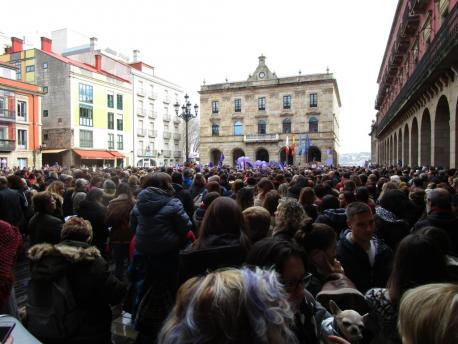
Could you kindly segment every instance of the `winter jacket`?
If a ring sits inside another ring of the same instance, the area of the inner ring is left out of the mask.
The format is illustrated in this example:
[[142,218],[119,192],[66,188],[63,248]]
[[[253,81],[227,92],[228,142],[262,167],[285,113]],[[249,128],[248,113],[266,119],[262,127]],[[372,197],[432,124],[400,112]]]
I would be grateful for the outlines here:
[[185,211],[189,218],[192,219],[194,211],[194,203],[190,191],[186,190],[183,186],[179,184],[173,183],[172,185],[175,191],[175,197],[179,199],[183,205]]
[[414,231],[418,230],[427,226],[432,226],[440,228],[446,231],[450,239],[451,243],[451,253],[456,256],[458,256],[458,218],[451,212],[438,212],[433,210],[429,214],[424,220],[418,222],[414,225],[413,230]]
[[312,204],[308,206],[304,206],[304,209],[307,215],[315,222],[318,217],[318,208],[316,205]]
[[323,223],[328,225],[332,227],[336,232],[338,236],[343,230],[347,229],[347,225],[346,221],[347,219],[346,214],[344,208],[340,208],[336,209],[328,209],[324,210],[322,214],[317,217],[315,223]]
[[33,245],[41,243],[57,244],[60,240],[60,235],[63,223],[64,221],[50,214],[37,212],[31,219],[28,226],[28,231],[30,238],[30,245]]
[[337,245],[337,258],[341,263],[346,275],[356,286],[360,292],[365,293],[368,289],[378,287],[385,287],[390,274],[393,254],[392,250],[382,241],[376,238],[373,239],[376,246],[376,251],[374,265],[371,267],[368,255],[359,245],[350,241],[346,236],[349,231],[346,231],[344,236],[339,241]]
[[382,239],[394,252],[399,243],[404,237],[408,235],[410,231],[410,227],[407,221],[398,218],[395,214],[388,210],[382,207],[376,207],[376,213],[374,217],[376,232],[376,236],[380,239]]
[[127,195],[121,195],[114,199],[109,203],[106,214],[105,221],[107,227],[111,227],[110,236],[110,243],[127,244],[131,241],[133,234],[129,227],[129,219],[130,213],[135,203],[130,199],[127,198]]
[[153,187],[149,187],[139,193],[136,204],[131,213],[130,218],[130,229],[135,231],[135,249],[138,253],[146,255],[158,255],[175,251],[177,253],[182,246],[186,239],[186,232],[191,228],[192,224],[182,205],[181,201],[161,189]]
[[[43,244],[35,245],[29,250],[28,255],[31,262],[31,288],[49,288],[53,280],[65,274],[69,281],[78,309],[85,315],[76,336],[59,342],[69,344],[94,344],[98,343],[105,344],[111,344],[111,323],[112,315],[110,305],[117,305],[122,301],[127,288],[123,283],[116,279],[109,269],[109,265],[101,256],[99,251],[94,247],[86,243],[73,241],[65,241],[55,245]],[[47,343],[53,342],[43,341]]]
[[21,236],[18,230],[5,221],[0,220],[0,309],[2,309],[11,292],[15,279],[13,271],[18,251],[22,243]]
[[240,267],[245,260],[246,253],[241,244],[240,239],[231,234],[222,234],[220,235],[211,235],[206,239],[202,248],[193,248],[192,246],[185,250],[180,252],[180,262],[179,269],[180,283],[184,282],[188,279],[202,274],[207,271],[211,271],[225,267]]
[[206,187],[204,186],[200,186],[195,184],[191,184],[193,185],[190,188],[191,196],[193,199],[198,195],[202,194],[206,189]]
[[9,223],[14,226],[18,227],[23,222],[24,218],[24,214],[23,210],[21,206],[21,202],[19,194],[14,190],[6,187],[0,190],[0,219]]
[[92,227],[93,232],[93,236],[92,243],[95,246],[103,253],[105,250],[107,239],[109,234],[107,225],[105,224],[106,208],[101,204],[86,199],[80,202],[79,207],[76,214],[81,217],[90,222]]

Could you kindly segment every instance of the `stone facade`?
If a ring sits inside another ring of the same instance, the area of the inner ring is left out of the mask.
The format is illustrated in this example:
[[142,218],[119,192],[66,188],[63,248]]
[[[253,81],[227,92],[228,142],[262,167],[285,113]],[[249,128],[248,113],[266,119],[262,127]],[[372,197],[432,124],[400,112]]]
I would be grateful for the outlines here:
[[432,0],[412,2],[401,0],[398,5],[378,78],[379,90],[376,100],[377,117],[371,129],[372,145],[372,162],[387,165],[410,166],[434,166],[446,168],[458,167],[458,141],[457,137],[458,95],[457,63],[458,49],[458,0],[436,1]]
[[[331,73],[322,74],[302,75],[280,78],[265,65],[265,56],[260,56],[258,65],[254,73],[245,81],[200,86],[200,141],[199,152],[201,163],[206,164],[210,162],[217,164],[222,153],[225,158],[224,163],[234,165],[237,158],[241,156],[249,156],[252,162],[256,160],[269,161],[286,161],[284,149],[288,138],[290,148],[295,138],[296,154],[287,156],[289,163],[300,164],[313,161],[336,165],[339,146],[339,115],[341,103],[336,80]],[[310,147],[307,155],[304,148],[307,134],[310,140]],[[303,154],[298,156],[300,142],[303,148]]]

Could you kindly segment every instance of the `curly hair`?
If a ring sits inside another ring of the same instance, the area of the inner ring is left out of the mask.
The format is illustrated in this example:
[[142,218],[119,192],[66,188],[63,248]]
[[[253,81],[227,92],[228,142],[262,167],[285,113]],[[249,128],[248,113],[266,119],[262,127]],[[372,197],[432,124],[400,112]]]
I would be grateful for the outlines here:
[[90,242],[93,237],[93,232],[92,227],[90,222],[80,217],[75,216],[70,218],[67,222],[65,222],[62,228],[61,235],[61,240],[69,240],[85,242]]
[[289,198],[284,198],[286,199],[281,199],[278,208],[277,207],[278,214],[276,217],[276,227],[274,230],[274,234],[282,232],[290,234],[292,237],[300,229],[307,224],[310,220],[301,204],[297,200]]

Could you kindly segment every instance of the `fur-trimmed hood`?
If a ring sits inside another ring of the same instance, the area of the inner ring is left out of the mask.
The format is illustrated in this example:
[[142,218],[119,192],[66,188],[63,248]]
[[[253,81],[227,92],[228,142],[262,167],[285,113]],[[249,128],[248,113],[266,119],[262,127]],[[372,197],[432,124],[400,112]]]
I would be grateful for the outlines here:
[[34,245],[34,246],[29,249],[28,256],[31,261],[31,268],[32,278],[41,279],[51,279],[67,271],[71,265],[78,264],[87,264],[95,261],[101,257],[100,251],[97,248],[82,242],[70,241],[65,241],[55,245],[46,244],[48,243]]
[[43,257],[48,255],[53,256],[62,256],[67,260],[72,263],[87,261],[92,261],[101,256],[100,251],[96,247],[88,245],[84,243],[78,243],[70,241],[65,241],[55,245],[44,243],[35,245],[28,250],[28,258],[33,261],[38,261]]

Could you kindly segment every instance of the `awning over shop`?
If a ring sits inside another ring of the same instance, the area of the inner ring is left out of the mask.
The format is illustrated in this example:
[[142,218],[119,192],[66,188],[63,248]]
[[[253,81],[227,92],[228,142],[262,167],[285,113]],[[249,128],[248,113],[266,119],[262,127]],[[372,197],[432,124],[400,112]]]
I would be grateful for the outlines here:
[[87,150],[73,149],[73,150],[76,154],[80,156],[81,159],[88,160],[114,160],[115,158],[110,152],[103,150]]
[[46,150],[42,150],[42,154],[57,154],[65,151],[68,149],[50,149]]
[[109,151],[109,153],[113,155],[116,159],[123,159],[125,156],[119,152],[117,151]]

